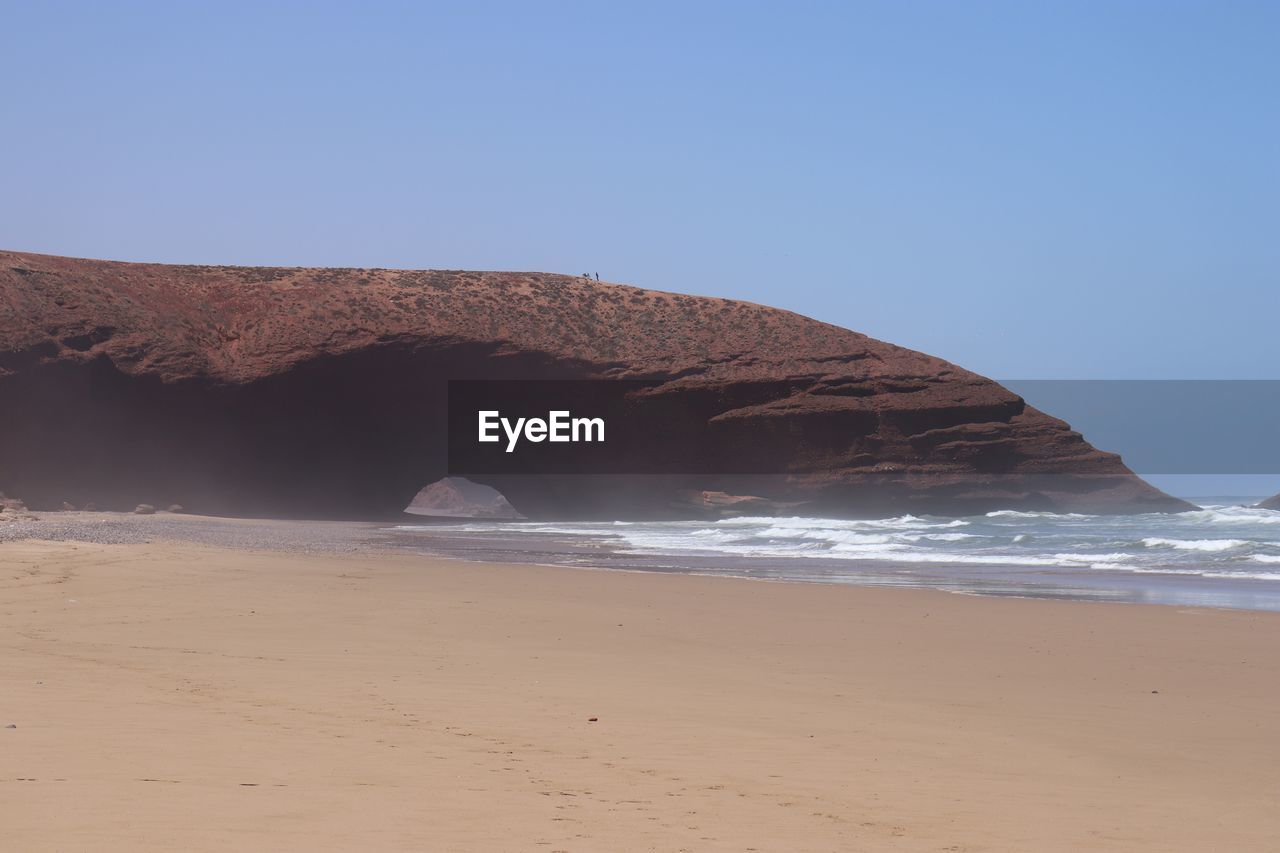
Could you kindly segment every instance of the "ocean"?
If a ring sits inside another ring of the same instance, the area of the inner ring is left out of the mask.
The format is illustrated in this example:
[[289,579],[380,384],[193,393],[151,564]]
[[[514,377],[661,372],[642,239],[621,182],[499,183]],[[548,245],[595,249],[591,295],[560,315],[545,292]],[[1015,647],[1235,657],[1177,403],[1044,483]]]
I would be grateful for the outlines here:
[[400,525],[386,529],[390,540],[415,550],[463,558],[636,570],[736,576],[766,580],[924,588],[974,594],[1235,608],[1280,611],[1280,512],[1251,508],[1258,498],[1193,498],[1203,509],[1187,513],[1114,516],[1005,511],[960,518],[906,516],[874,520],[750,517],[711,521],[586,523],[468,522]]

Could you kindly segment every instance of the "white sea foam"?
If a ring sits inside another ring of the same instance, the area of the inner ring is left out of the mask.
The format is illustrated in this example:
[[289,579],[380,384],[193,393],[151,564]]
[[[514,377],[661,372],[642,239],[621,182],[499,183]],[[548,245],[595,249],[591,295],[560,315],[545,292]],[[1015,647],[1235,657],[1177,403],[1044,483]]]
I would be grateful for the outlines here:
[[912,549],[907,546],[895,546],[891,545],[878,548],[864,547],[837,546],[830,555],[851,559],[907,563],[1006,566],[1037,566],[1048,567],[1065,565],[1064,561],[1048,557],[1030,555],[1024,556],[993,554],[969,554]]
[[1243,506],[1234,506],[1230,507],[1210,507],[1178,514],[1177,517],[1180,521],[1221,525],[1234,524],[1264,524],[1271,525],[1280,524],[1280,511]]
[[1052,555],[1055,559],[1067,562],[1074,562],[1094,564],[1119,564],[1131,559],[1133,555],[1125,553],[1101,553],[1097,554],[1075,553],[1060,553]]
[[926,533],[924,534],[901,534],[901,537],[910,541],[920,541],[922,540],[944,542],[954,542],[982,538],[973,534],[961,533]]
[[1195,576],[1211,579],[1241,579],[1275,581],[1280,579],[1280,572],[1220,571],[1163,567],[1148,568],[1144,567],[1133,567],[1128,570],[1136,574],[1157,575],[1172,575]]
[[968,526],[970,522],[963,519],[924,518],[910,515],[881,519],[828,519],[801,517],[756,517],[746,516],[720,520],[713,523],[718,527],[731,528],[771,527],[802,530],[809,529],[905,529],[928,528],[951,528]]
[[1088,515],[1073,513],[1057,513],[1042,511],[999,510],[986,513],[985,518],[1030,519],[1072,519],[1076,520],[1094,517]]
[[1187,550],[1211,552],[1219,552],[1249,546],[1251,542],[1239,539],[1206,539],[1194,540],[1153,537],[1141,539],[1143,545],[1150,548],[1171,548],[1181,550]]
[[1259,596],[1273,596],[1279,608],[1280,578],[1280,512],[1223,504],[1185,513],[1112,516],[1015,511],[1002,511],[959,519],[909,515],[885,519],[851,519],[750,517],[685,522],[490,522],[479,520],[442,525],[400,525],[392,529],[440,536],[456,530],[471,536],[517,537],[519,547],[533,547],[545,540],[553,561],[568,553],[575,564],[588,563],[605,553],[669,569],[705,570],[723,556],[724,570],[769,577],[850,582],[936,585],[957,589],[1050,587],[1056,590],[1143,591],[1144,600],[1156,600],[1160,589],[1172,590],[1167,600],[1194,601],[1199,585],[1219,591],[1211,595],[1233,594],[1229,582],[1250,582],[1245,606],[1255,606]]

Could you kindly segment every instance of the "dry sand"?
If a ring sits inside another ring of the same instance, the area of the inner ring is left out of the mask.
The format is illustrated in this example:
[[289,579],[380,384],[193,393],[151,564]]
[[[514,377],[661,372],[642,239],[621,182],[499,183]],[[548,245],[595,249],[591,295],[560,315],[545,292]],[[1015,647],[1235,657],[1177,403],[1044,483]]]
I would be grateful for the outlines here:
[[975,598],[946,594],[456,562],[403,555],[296,555],[161,542],[143,545],[11,541],[0,547],[0,849],[17,851],[744,851],[1280,851],[1280,614]]

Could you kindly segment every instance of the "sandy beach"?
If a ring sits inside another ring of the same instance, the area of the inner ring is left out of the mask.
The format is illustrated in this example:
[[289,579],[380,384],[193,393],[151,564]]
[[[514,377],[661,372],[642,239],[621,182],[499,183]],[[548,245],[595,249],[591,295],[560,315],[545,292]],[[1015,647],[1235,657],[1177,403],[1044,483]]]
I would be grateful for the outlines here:
[[982,598],[938,593],[477,563],[367,552],[313,555],[156,540],[148,544],[24,541],[1,543],[0,821],[6,849],[18,851],[749,851],[1272,851],[1280,847],[1280,615],[1256,612]]

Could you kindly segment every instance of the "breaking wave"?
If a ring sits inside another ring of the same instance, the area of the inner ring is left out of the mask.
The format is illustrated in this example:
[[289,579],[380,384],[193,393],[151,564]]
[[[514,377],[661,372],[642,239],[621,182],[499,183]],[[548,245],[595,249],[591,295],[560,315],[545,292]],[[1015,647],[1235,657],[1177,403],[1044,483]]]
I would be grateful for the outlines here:
[[[1229,582],[1274,584],[1274,609],[1280,609],[1280,570],[1267,570],[1280,562],[1280,512],[1223,502],[1186,513],[1109,516],[1042,512],[998,511],[962,519],[907,515],[890,519],[842,520],[800,517],[741,517],[716,521],[579,523],[473,522],[450,527],[475,535],[535,538],[551,543],[542,557],[582,565],[612,554],[612,564],[668,571],[711,571],[783,579],[852,583],[887,583],[972,591],[1053,589],[1068,596],[1082,589],[1129,595],[1131,600],[1170,600],[1170,595],[1151,593],[1160,584]],[[1198,593],[1177,603],[1217,603],[1210,594]],[[1142,596],[1132,592],[1132,584],[1145,583]]]

